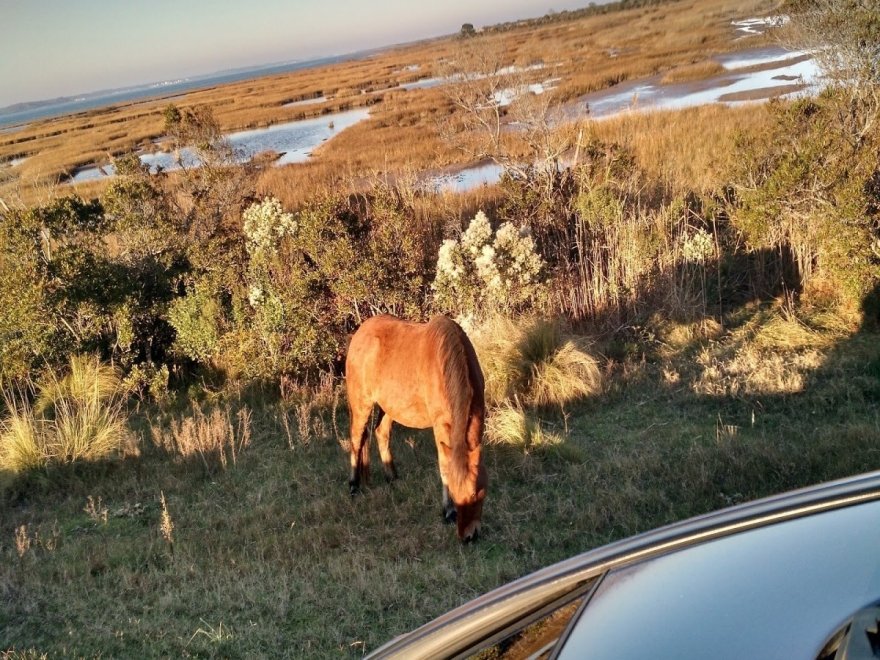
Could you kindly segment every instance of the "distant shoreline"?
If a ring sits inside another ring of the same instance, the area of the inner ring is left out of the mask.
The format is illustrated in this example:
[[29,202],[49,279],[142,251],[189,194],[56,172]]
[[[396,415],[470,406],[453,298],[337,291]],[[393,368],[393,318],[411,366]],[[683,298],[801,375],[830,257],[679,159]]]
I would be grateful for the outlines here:
[[304,60],[224,71],[172,81],[154,82],[136,86],[99,91],[47,100],[13,104],[0,109],[0,129],[13,128],[36,121],[75,114],[114,105],[175,96],[197,90],[234,82],[295,71],[364,58],[390,48],[385,47],[344,54]]

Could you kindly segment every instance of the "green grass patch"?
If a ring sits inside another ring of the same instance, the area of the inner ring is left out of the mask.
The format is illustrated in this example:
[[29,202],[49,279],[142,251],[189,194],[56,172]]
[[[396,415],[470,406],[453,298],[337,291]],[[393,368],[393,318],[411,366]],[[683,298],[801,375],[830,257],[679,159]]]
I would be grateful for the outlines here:
[[[308,410],[308,423],[297,424],[297,404],[248,400],[252,416],[250,442],[221,468],[216,455],[208,470],[199,454],[174,453],[152,440],[151,425],[171,438],[187,411],[170,415],[148,414],[134,426],[142,431],[141,454],[102,462],[77,463],[17,478],[0,505],[0,649],[18,649],[21,657],[256,657],[355,657],[500,584],[571,555],[673,521],[784,490],[880,467],[880,337],[870,333],[835,338],[803,374],[800,390],[707,388],[707,377],[729,378],[733,370],[721,368],[755,347],[741,336],[743,325],[722,335],[698,339],[659,358],[604,365],[604,391],[562,412],[529,413],[540,424],[545,442],[487,444],[484,450],[490,481],[480,542],[463,547],[441,520],[436,454],[430,434],[395,427],[392,443],[401,479],[389,485],[379,478],[354,499],[346,488],[347,456],[333,428],[346,429],[344,406],[319,406]],[[237,402],[220,403],[220,414],[205,404],[195,420],[226,433],[221,449],[237,436]],[[789,360],[805,349],[800,343],[790,351],[772,349]],[[162,531],[165,514],[173,525],[173,545]]]

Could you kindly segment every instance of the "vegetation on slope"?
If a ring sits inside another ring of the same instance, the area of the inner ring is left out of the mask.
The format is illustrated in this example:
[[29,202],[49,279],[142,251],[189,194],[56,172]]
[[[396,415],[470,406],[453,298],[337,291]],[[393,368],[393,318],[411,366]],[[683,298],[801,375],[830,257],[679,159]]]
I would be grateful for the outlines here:
[[[171,139],[200,149],[208,166],[175,175],[149,175],[134,157],[117,162],[119,177],[94,201],[72,196],[0,213],[0,379],[8,395],[0,415],[0,649],[29,656],[356,656],[482,592],[566,556],[658,525],[771,493],[879,467],[880,410],[878,137],[869,100],[833,86],[817,98],[738,110],[713,108],[622,118],[585,127],[571,168],[511,170],[494,193],[455,199],[389,182],[324,192],[294,204],[259,169],[232,165],[211,111],[167,112]],[[345,487],[347,424],[340,368],[348,334],[366,317],[383,311],[418,319],[440,311],[460,317],[478,349],[492,403],[485,450],[491,481],[480,543],[462,547],[441,523],[436,457],[429,433],[396,429],[393,445],[402,479],[351,499]],[[111,444],[91,423],[68,423],[93,451],[66,451],[56,439],[66,415],[94,409],[115,425]],[[703,131],[698,148],[681,137]]]

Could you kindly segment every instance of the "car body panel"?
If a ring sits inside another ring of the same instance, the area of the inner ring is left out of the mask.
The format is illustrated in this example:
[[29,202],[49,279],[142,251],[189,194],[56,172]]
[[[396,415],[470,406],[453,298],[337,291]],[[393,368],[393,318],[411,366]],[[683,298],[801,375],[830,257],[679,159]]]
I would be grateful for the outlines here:
[[558,655],[560,659],[580,658],[625,660],[645,657],[646,648],[656,658],[712,658],[717,660],[815,658],[830,636],[856,611],[880,599],[880,500],[789,521],[722,538],[608,573],[588,603]]
[[874,472],[755,501],[704,515],[613,543],[560,562],[502,586],[451,611],[415,630],[392,640],[370,654],[370,658],[430,658],[463,657],[497,639],[508,631],[536,619],[544,613],[586,592],[596,579],[609,571],[670,553],[714,539],[777,523],[880,499],[880,472]]

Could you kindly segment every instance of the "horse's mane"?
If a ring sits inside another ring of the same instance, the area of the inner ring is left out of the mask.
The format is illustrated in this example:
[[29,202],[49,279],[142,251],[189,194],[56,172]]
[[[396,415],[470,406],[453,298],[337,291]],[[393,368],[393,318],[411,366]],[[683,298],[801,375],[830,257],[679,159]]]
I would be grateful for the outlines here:
[[432,318],[426,329],[436,338],[445,387],[453,421],[450,440],[451,446],[447,477],[451,493],[459,498],[476,494],[479,460],[481,426],[477,429],[471,429],[472,413],[482,416],[483,398],[483,381],[474,349],[462,329],[453,321],[445,317],[440,316]]

